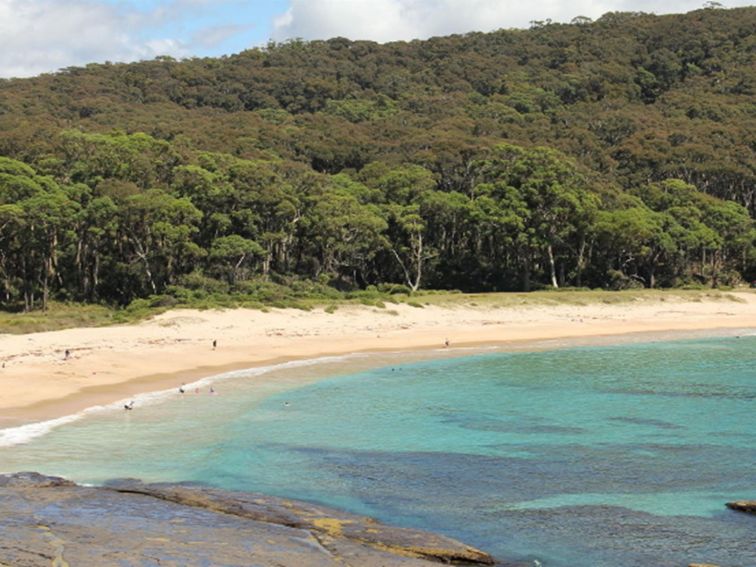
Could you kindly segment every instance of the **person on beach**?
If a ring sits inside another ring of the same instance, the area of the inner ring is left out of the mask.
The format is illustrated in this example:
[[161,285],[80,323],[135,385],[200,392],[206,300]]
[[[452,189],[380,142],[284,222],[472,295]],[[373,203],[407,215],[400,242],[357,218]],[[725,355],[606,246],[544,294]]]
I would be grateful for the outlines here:
[[69,360],[71,354],[69,349],[66,349],[64,353],[64,360]]
[[213,387],[214,386],[210,386],[209,390],[209,394],[211,395],[215,395],[216,393]]
[[180,394],[184,394],[185,392],[185,391],[184,387],[185,383],[182,383],[178,390],[178,391]]
[[131,411],[129,410],[133,410],[134,402],[133,400],[126,404],[124,406],[124,410]]
[[215,338],[212,342],[212,349],[215,350],[216,350],[217,345],[217,341]]
[[450,346],[450,342],[448,338],[445,338],[444,343],[444,347],[447,348]]

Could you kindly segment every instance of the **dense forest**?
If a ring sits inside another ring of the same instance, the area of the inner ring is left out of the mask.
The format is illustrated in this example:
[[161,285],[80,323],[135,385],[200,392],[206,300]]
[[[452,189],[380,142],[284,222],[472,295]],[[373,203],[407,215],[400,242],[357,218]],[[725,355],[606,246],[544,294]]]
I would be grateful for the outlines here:
[[570,25],[536,21],[529,30],[505,30],[384,44],[339,38],[308,42],[294,40],[225,57],[182,60],[167,58],[129,64],[94,64],[28,79],[0,80],[0,307],[31,310],[53,299],[125,305],[145,297],[185,299],[213,293],[252,294],[261,281],[316,284],[346,291],[376,286],[386,289],[524,290],[564,286],[606,288],[733,285],[756,277],[756,56],[756,8],[708,9],[664,17],[640,13],[609,13],[594,22],[578,16]]

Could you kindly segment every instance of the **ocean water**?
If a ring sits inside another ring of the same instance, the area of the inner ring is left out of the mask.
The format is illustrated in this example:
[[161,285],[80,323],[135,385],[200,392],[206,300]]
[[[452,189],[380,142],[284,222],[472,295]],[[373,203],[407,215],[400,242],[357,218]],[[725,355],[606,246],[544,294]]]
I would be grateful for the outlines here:
[[741,336],[567,348],[526,352],[443,352],[422,355],[382,355],[323,360],[228,375],[213,384],[218,395],[209,395],[207,380],[183,395],[174,392],[138,399],[135,411],[97,411],[54,428],[0,432],[0,471],[35,470],[96,484],[117,477],[138,477],[146,480],[195,481],[230,489],[256,491],[317,502],[366,514],[393,524],[430,529],[463,540],[504,559],[537,562],[546,567],[683,566],[698,560],[729,566],[756,567],[756,518],[724,509],[725,501],[756,497],[756,336]]

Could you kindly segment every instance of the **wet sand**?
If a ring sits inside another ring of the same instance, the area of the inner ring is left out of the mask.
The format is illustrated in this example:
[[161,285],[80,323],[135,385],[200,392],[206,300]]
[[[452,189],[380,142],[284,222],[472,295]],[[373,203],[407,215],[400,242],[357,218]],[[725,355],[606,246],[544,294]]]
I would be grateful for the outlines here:
[[451,347],[513,344],[560,339],[591,339],[637,333],[688,332],[756,328],[756,294],[736,291],[725,298],[695,301],[672,297],[617,304],[567,305],[529,307],[451,306],[428,306],[390,305],[386,308],[344,306],[333,313],[287,309],[265,312],[254,310],[174,310],[139,324],[97,328],[82,328],[24,335],[0,335],[0,359],[6,364],[0,371],[0,428],[70,415],[89,407],[114,402],[140,393],[170,388],[199,378],[231,370],[271,364],[284,361],[350,353],[443,348],[447,338]]

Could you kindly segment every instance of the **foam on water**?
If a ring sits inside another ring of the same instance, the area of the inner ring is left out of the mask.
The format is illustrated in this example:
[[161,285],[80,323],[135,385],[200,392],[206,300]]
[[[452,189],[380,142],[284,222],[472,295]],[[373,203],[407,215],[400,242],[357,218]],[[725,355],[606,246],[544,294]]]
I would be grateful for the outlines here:
[[[57,428],[80,420],[86,417],[113,411],[122,412],[124,405],[134,400],[136,406],[143,407],[162,403],[175,396],[176,388],[166,389],[139,394],[113,402],[109,404],[93,406],[76,413],[58,418],[4,429],[0,429],[0,447],[7,447],[27,443],[37,438],[48,434]],[[337,362],[364,356],[361,352],[347,355],[317,357],[319,358],[290,361],[277,364],[231,371],[202,378],[184,385],[187,391],[206,387],[222,381],[259,376],[274,371]]]

